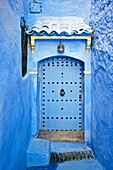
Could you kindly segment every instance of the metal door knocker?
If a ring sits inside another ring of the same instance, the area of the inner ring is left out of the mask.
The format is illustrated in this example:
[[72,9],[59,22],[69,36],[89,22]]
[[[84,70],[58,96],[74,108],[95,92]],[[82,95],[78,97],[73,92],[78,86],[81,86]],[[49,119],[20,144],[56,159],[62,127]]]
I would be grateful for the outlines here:
[[65,93],[64,89],[61,89],[60,91],[60,95],[63,96],[65,95]]

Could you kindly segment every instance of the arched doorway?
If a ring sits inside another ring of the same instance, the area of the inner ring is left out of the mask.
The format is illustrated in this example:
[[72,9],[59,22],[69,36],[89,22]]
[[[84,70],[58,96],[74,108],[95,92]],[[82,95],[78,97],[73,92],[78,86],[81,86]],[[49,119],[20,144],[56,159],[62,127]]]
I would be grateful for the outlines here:
[[83,140],[84,126],[84,114],[83,110],[84,110],[83,100],[84,96],[83,97],[84,91],[84,73],[83,75],[84,67],[84,62],[81,61],[71,57],[63,56],[54,56],[56,57],[47,58],[42,60],[38,63],[40,79],[39,78],[40,90],[40,100],[39,98],[40,104],[40,113],[41,111],[40,120],[40,132],[39,137],[52,140],[59,141],[74,141],[72,138],[76,138],[75,141]]

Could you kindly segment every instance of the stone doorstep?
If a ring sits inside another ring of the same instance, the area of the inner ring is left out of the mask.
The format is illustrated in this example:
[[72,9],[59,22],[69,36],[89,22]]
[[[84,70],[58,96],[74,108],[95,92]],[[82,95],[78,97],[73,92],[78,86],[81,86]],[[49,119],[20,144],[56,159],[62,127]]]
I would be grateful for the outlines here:
[[53,141],[60,142],[84,142],[84,132],[83,130],[79,131],[54,131],[40,130],[39,132],[39,136],[36,138],[39,138]]

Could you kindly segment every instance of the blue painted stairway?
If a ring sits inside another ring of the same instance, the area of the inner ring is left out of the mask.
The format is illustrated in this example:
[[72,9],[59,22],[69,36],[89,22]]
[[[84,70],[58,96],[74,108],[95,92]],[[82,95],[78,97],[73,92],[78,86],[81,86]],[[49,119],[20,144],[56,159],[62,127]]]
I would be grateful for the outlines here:
[[42,139],[34,138],[32,138],[29,144],[27,152],[27,170],[76,170],[89,170],[87,169],[94,170],[104,170],[97,160],[95,159],[85,159],[79,160],[69,161],[58,163],[59,162],[51,163],[50,162],[51,153],[64,153],[76,151],[82,152],[80,151],[85,151],[92,150],[84,143],[80,143],[62,142],[54,142]]

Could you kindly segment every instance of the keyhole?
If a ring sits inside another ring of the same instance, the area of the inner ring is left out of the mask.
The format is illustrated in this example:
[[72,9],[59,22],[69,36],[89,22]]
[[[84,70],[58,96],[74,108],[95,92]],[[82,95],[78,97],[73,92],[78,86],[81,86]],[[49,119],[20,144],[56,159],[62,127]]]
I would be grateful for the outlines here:
[[61,73],[61,77],[63,78],[63,73]]
[[65,95],[65,93],[64,89],[61,89],[60,91],[60,95],[63,96]]

